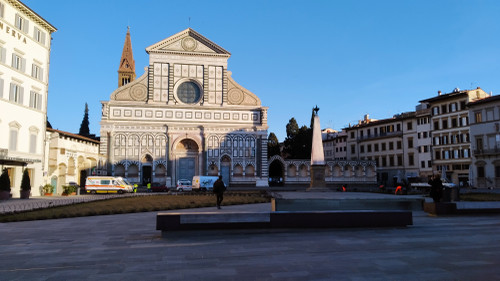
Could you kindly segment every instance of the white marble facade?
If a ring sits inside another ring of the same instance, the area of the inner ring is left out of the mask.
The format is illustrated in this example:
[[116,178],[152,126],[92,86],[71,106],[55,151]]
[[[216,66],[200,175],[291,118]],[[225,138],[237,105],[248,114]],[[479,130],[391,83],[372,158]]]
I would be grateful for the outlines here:
[[231,185],[248,185],[267,186],[267,107],[262,106],[258,97],[235,82],[227,68],[227,63],[230,53],[193,30],[189,28],[146,48],[149,58],[149,66],[145,68],[145,73],[135,80],[115,90],[111,95],[109,101],[102,102],[101,139],[101,154],[106,155],[108,160],[107,173],[127,177],[130,181],[142,184],[149,182],[164,182],[171,187],[178,179],[191,179],[195,175],[222,175],[225,181]]

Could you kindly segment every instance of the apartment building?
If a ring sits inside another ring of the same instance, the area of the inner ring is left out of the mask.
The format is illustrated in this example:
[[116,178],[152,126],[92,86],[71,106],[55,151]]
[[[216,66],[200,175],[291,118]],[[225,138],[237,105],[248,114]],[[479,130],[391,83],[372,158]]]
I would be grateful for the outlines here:
[[427,104],[421,104],[416,107],[417,136],[416,143],[418,152],[419,176],[422,180],[429,179],[433,174],[432,158],[432,154],[431,121],[430,108],[427,108]]
[[46,121],[51,34],[57,29],[20,1],[10,0],[0,0],[0,125],[0,135],[5,136],[0,139],[0,168],[7,168],[11,182],[11,192],[13,197],[19,197],[21,180],[24,168],[28,169],[30,175],[32,190],[32,195],[39,195],[39,186],[43,184],[44,140],[46,129]]
[[366,115],[357,125],[345,128],[347,135],[347,160],[371,160],[375,161],[377,168],[377,181],[384,185],[393,186],[409,178],[414,178],[419,176],[419,153],[417,139],[418,139],[417,128],[417,117],[416,112],[409,112],[395,115],[391,118],[379,120],[371,119]]
[[469,185],[469,169],[472,163],[471,148],[471,141],[469,128],[469,110],[467,104],[490,96],[479,87],[477,89],[467,90],[454,89],[451,93],[443,94],[439,91],[437,96],[420,101],[420,103],[426,104],[431,111],[432,151],[433,170],[441,174],[442,177],[447,179],[460,186],[465,187]]
[[329,128],[322,130],[323,148],[325,156],[325,161],[342,160],[347,160],[347,134],[345,130],[339,131],[334,130]]
[[477,100],[468,104],[470,120],[470,134],[472,155],[472,159],[470,169],[470,185],[479,188],[500,188],[500,96],[492,96],[484,99]]

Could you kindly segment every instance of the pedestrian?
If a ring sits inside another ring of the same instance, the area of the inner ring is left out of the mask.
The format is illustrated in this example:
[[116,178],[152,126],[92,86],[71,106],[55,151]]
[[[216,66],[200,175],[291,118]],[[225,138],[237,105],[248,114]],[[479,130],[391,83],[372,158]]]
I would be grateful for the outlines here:
[[439,175],[435,175],[429,182],[430,186],[431,186],[430,195],[435,203],[440,202],[442,195],[443,185]]
[[217,199],[216,204],[217,208],[220,210],[223,199],[223,194],[226,189],[226,187],[223,181],[222,180],[222,176],[219,176],[218,180],[215,181],[213,185],[213,193],[216,194]]

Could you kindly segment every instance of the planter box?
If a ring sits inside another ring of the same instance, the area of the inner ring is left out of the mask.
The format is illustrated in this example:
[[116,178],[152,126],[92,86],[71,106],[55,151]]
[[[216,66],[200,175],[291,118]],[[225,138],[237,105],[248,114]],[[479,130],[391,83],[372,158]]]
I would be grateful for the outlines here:
[[2,191],[4,190],[0,191],[0,200],[7,200],[11,198],[11,195],[9,191]]
[[52,193],[44,193],[44,196],[51,196],[54,194]]
[[31,190],[21,190],[20,193],[20,198],[23,199],[29,199],[31,192]]

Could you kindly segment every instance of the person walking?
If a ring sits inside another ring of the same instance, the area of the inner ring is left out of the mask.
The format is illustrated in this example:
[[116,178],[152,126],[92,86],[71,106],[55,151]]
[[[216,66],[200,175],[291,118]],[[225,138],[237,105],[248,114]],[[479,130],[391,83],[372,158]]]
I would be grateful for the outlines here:
[[226,187],[222,179],[222,176],[218,176],[220,177],[214,182],[213,187],[213,193],[216,194],[216,205],[218,209],[221,209],[221,205],[223,200],[223,194],[226,189]]

